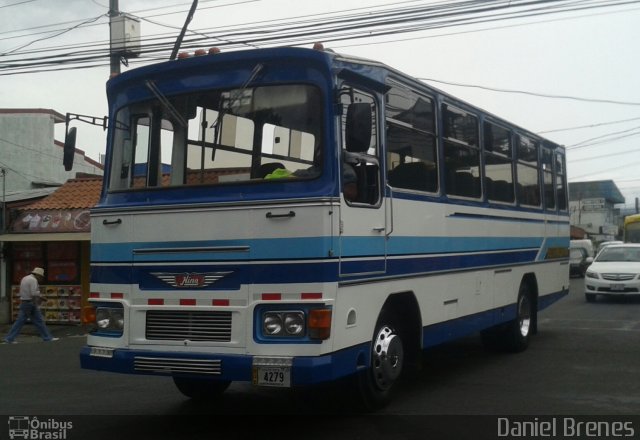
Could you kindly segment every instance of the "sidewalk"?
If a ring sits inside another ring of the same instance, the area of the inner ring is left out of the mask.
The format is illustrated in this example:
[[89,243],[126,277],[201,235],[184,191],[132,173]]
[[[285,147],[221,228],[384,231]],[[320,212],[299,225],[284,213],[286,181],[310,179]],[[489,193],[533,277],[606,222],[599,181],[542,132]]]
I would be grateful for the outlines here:
[[[46,325],[53,336],[58,338],[77,337],[85,336],[87,332],[86,328],[81,325],[70,325],[48,324]],[[36,328],[31,324],[25,324],[16,340],[18,343],[35,342],[42,341],[42,340]],[[4,338],[4,337],[9,331],[12,325],[13,324],[0,324],[0,343]]]

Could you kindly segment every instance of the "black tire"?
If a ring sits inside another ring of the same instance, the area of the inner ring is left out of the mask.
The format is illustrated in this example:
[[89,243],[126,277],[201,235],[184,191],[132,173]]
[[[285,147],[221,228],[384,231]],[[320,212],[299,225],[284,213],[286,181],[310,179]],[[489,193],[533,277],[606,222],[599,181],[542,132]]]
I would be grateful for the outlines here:
[[221,381],[206,379],[188,378],[186,377],[174,376],[173,379],[176,386],[183,395],[195,400],[205,400],[216,396],[223,393],[228,388],[232,381]]
[[508,352],[520,352],[525,350],[528,346],[535,327],[534,319],[535,315],[533,295],[529,286],[527,283],[522,283],[520,287],[516,307],[516,317],[511,322],[495,327],[486,330],[481,333],[484,345],[489,349]]
[[595,302],[596,300],[596,294],[593,294],[585,293],[585,298],[587,302]]
[[392,315],[383,311],[378,319],[371,346],[371,362],[369,368],[356,375],[356,383],[359,393],[361,407],[366,411],[370,411],[382,408],[390,402],[393,392],[402,373],[405,361],[405,350],[398,322]]

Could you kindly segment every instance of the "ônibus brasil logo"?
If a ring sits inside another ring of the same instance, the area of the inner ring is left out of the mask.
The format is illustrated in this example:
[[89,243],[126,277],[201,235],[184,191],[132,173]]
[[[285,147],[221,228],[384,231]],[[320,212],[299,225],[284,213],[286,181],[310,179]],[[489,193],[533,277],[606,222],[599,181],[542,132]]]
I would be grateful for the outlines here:
[[60,421],[52,418],[40,419],[38,417],[22,416],[10,416],[8,422],[9,438],[12,440],[16,439],[35,440],[66,440],[69,432],[73,427],[73,423],[69,421]]

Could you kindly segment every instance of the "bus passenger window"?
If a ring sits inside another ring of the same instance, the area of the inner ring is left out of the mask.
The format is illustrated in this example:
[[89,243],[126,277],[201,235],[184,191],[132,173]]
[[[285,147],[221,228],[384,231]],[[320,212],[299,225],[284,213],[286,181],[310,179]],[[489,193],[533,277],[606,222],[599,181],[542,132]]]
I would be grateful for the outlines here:
[[540,207],[541,203],[540,186],[538,171],[539,167],[538,148],[538,143],[524,136],[517,136],[517,197],[520,204],[529,206]]
[[556,175],[556,192],[558,204],[558,209],[562,211],[567,209],[567,201],[566,180],[565,159],[563,155],[556,153],[555,155],[556,161],[556,165],[555,169]]
[[488,200],[497,202],[512,203],[515,201],[513,172],[513,167],[512,163],[513,153],[511,135],[510,131],[497,125],[485,121],[484,126],[485,180],[485,186]]
[[445,145],[445,177],[446,191],[448,195],[472,198],[480,198],[482,193],[481,186],[480,159],[477,118],[462,110],[443,104],[442,110]]
[[553,172],[553,153],[551,149],[544,147],[542,149],[542,168],[543,174],[544,196],[545,208],[549,210],[554,210],[556,206],[554,177]]
[[388,183],[394,188],[413,190],[433,193],[438,192],[438,180],[437,154],[435,130],[435,109],[432,99],[418,94],[402,86],[398,85],[392,87],[386,95],[385,115],[387,126],[386,135],[387,167]]

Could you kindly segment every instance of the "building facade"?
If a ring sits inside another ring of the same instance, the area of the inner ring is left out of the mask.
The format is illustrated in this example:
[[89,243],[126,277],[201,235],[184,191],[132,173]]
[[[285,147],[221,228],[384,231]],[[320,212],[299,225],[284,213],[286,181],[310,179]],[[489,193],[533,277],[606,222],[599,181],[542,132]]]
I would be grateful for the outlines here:
[[603,181],[577,182],[569,183],[569,204],[571,225],[584,231],[590,239],[596,243],[619,239],[621,235],[620,227],[622,217],[616,205],[625,203],[625,198],[611,179]]
[[[73,171],[66,172],[63,165],[63,142],[55,139],[56,124],[65,124],[65,116],[51,109],[0,109],[0,323],[11,321],[13,306],[12,295],[17,277],[31,264],[52,262],[47,288],[56,292],[73,293],[66,302],[66,298],[56,299],[56,305],[63,305],[62,309],[57,311],[59,319],[76,320],[75,313],[61,313],[67,304],[76,307],[78,295],[88,288],[88,264],[89,232],[75,229],[85,217],[74,223],[73,231],[61,232],[61,227],[68,216],[80,214],[63,205],[50,212],[43,212],[40,207],[28,222],[14,223],[22,208],[54,192],[70,179],[80,176],[98,176],[91,187],[97,201],[96,188],[100,186],[103,167],[99,162],[88,157],[79,149],[75,150]],[[9,230],[17,226],[24,230]],[[53,306],[49,318],[54,317]],[[82,205],[88,205],[83,197]]]

